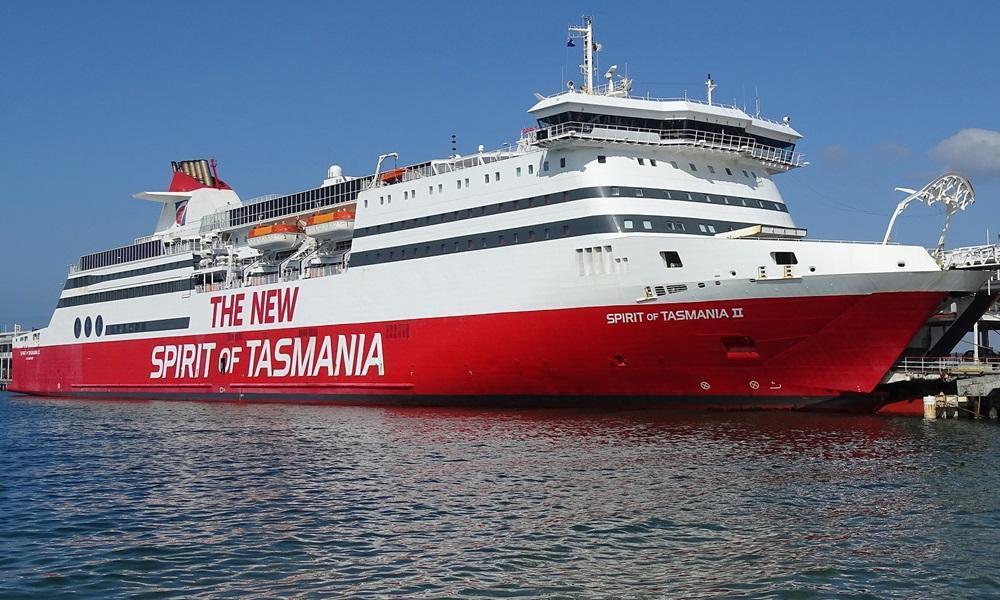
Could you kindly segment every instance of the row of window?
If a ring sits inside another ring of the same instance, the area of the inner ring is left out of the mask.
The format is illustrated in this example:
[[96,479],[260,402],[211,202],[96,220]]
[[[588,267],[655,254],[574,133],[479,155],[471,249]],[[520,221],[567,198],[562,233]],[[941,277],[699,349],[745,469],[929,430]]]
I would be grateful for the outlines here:
[[[656,159],[652,158],[637,157],[636,160],[640,166],[644,166],[648,163],[649,166],[655,167],[659,164]],[[742,169],[742,175],[748,179],[752,177],[755,180],[759,178],[755,171],[751,170]],[[695,163],[688,163],[688,169],[692,172],[697,172],[698,169]],[[713,165],[706,165],[707,169],[710,174],[718,173]],[[667,163],[675,169],[680,169],[679,164],[672,160]],[[602,164],[606,163],[606,156],[602,155],[598,155],[598,162]],[[730,176],[734,175],[733,171],[728,167],[724,167],[726,174]]]
[[82,321],[78,316],[75,320],[73,329],[75,338],[79,339],[82,336],[89,338],[93,332],[96,337],[100,337],[104,332],[104,324],[102,315],[98,315],[93,321],[89,315]]
[[543,241],[564,237],[601,233],[611,233],[619,231],[614,216],[593,215],[569,220],[495,231],[468,236],[454,237],[413,244],[382,248],[353,254],[350,261],[351,266],[359,266],[419,258]]
[[161,240],[151,240],[140,243],[82,256],[79,262],[80,270],[89,270],[113,265],[128,262],[156,257],[163,254],[163,246]]
[[[360,266],[419,258],[562,238],[601,233],[616,233],[622,231],[647,231],[652,233],[693,232],[697,229],[702,234],[711,235],[717,230],[734,230],[746,227],[751,223],[695,220],[679,217],[665,217],[646,215],[593,215],[585,217],[465,236],[433,240],[415,244],[408,244],[355,253],[351,258],[351,266]],[[696,232],[688,235],[701,235]]]
[[8,353],[12,352],[12,344],[8,343],[3,343],[5,344],[0,344],[0,353]]
[[[493,173],[484,173],[484,183],[501,182],[501,171],[496,171]],[[464,188],[467,189],[471,186],[470,178],[461,178],[456,180],[456,189],[460,190]],[[444,183],[439,183],[436,185],[429,185],[427,191],[428,195],[433,195],[436,189],[437,193],[444,193]],[[415,199],[417,196],[417,189],[403,190],[403,200]],[[379,205],[384,205],[391,204],[392,200],[392,194],[379,195]],[[530,164],[526,166],[528,175],[534,175],[534,165]],[[519,166],[515,168],[515,177],[522,177],[522,167]],[[560,158],[560,167],[565,169],[566,163],[566,158]],[[548,161],[543,161],[543,170],[549,171]],[[368,208],[368,200],[364,199],[364,206]]]
[[224,228],[237,227],[261,221],[266,221],[355,200],[360,191],[368,188],[373,177],[369,176],[350,180],[329,186],[317,188],[249,204],[226,211],[222,222],[211,224],[215,227]]
[[169,330],[184,329],[188,328],[190,323],[190,317],[183,317],[181,318],[175,318],[136,322],[108,325],[106,335],[117,335]]
[[85,294],[63,298],[58,301],[57,308],[68,307],[127,299],[184,291],[192,290],[192,282],[189,277],[181,280],[171,281],[147,285]]
[[586,187],[540,196],[511,200],[482,206],[408,219],[356,229],[353,236],[358,238],[381,233],[393,232],[450,222],[578,200],[627,195],[631,196],[719,204],[784,212],[788,210],[783,204],[771,201],[674,190],[646,188],[598,187]]
[[88,275],[69,278],[64,286],[64,289],[74,289],[80,287],[93,285],[107,281],[144,275],[194,266],[196,263],[189,259],[181,261],[145,267],[101,275]]

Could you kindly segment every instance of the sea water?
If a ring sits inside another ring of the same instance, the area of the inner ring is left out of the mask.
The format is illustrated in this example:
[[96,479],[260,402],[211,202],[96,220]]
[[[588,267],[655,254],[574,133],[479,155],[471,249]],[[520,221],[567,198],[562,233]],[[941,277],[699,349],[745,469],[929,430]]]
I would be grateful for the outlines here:
[[978,422],[760,412],[469,410],[41,399],[0,394],[0,597],[155,597],[568,597],[1000,597],[1000,425]]

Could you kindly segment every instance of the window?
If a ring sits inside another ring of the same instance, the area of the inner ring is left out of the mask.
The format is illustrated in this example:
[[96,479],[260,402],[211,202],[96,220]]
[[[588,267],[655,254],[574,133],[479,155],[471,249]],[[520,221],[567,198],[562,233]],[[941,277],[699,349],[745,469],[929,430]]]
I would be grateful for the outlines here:
[[685,231],[685,224],[682,222],[677,222],[676,224],[678,232],[679,231]]
[[384,205],[384,196],[380,196],[380,205]]
[[528,233],[528,241],[530,242],[535,241],[536,238],[535,233],[533,230],[529,230]]
[[634,228],[634,224],[632,220],[624,220],[623,225],[624,229],[632,229]]
[[470,183],[469,178],[465,178],[464,182],[467,189],[469,187]]
[[438,186],[438,191],[439,193],[443,192],[443,184],[439,183]]
[[716,229],[713,224],[708,224],[707,227],[708,232],[713,233],[713,234],[716,233]]
[[485,173],[487,174],[484,174],[484,179],[485,183],[489,183],[490,181],[490,177],[489,173]]
[[603,164],[607,163],[606,162],[606,156],[602,155],[598,155],[597,157],[598,163]]
[[494,175],[495,181],[499,182],[501,178],[500,173],[501,172],[495,172]]
[[752,175],[754,179],[758,179],[758,175],[753,171],[751,171],[751,175]]
[[389,194],[385,197],[387,198],[387,203],[390,204],[391,204],[391,194]]
[[614,196],[619,196],[620,194],[620,189],[617,187],[612,187],[611,190],[611,195]]
[[568,225],[563,225],[562,229],[562,233],[563,237],[565,237],[569,235],[570,231],[570,226]]
[[[367,208],[368,206],[368,201],[367,197],[364,201],[364,207]],[[239,242],[239,240],[237,237],[237,242]]]
[[462,184],[461,180],[457,180],[457,189],[461,189],[462,188]]
[[683,265],[678,252],[674,251],[660,251],[660,255],[664,263],[667,268],[681,268]]
[[409,198],[409,193],[408,191],[404,191],[404,200]]
[[650,163],[651,166],[655,167],[657,166],[657,162],[656,159],[651,159],[653,158],[649,159]]
[[677,169],[679,168],[677,163],[675,162],[677,161],[670,161],[670,165],[674,168]]
[[634,192],[636,197],[643,197],[643,190],[639,188],[635,188]]
[[505,239],[504,235],[500,234],[502,235],[498,235],[498,244],[500,245],[504,245],[505,243]]
[[771,252],[770,254],[776,265],[793,265],[798,264],[796,256],[793,252]]
[[516,167],[516,176],[519,177],[521,176],[521,171],[522,171],[521,167]]
[[415,190],[411,190],[410,192],[410,196],[411,198],[415,198],[416,196],[416,192]]
[[548,161],[543,161],[543,171],[546,171],[546,173],[549,169],[549,165]]
[[561,157],[563,158],[560,158],[560,168],[565,168],[566,166],[566,161],[565,157]]
[[730,168],[725,168],[726,174],[732,176],[733,174]]
[[433,194],[433,186],[428,186],[428,194],[431,195]]
[[645,160],[642,158],[637,158],[638,164],[642,166],[646,165],[645,164]]
[[652,230],[653,228],[651,221],[646,220],[644,221],[643,222],[643,228],[646,230]]
[[697,170],[697,168],[694,163],[689,163],[689,167],[692,172],[696,172]]
[[743,169],[742,172],[745,178],[749,178],[749,174],[748,174],[747,170]]
[[534,170],[533,165],[528,164],[528,174],[530,175],[534,173]]
[[708,171],[713,174],[717,173],[716,172],[714,166],[710,165],[708,165]]

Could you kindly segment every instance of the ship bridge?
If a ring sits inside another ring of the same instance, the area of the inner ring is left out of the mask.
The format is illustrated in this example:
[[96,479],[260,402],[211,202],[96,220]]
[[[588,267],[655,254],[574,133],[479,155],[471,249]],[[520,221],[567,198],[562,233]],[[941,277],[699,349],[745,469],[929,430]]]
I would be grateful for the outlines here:
[[583,26],[571,28],[569,46],[575,46],[574,39],[581,39],[584,52],[582,71],[584,80],[580,88],[572,81],[567,82],[567,89],[549,96],[535,94],[538,101],[529,111],[537,120],[538,128],[532,132],[532,143],[542,147],[554,147],[570,145],[601,146],[612,144],[627,144],[647,146],[668,146],[682,151],[725,153],[760,163],[772,174],[808,164],[794,146],[802,135],[791,127],[789,116],[776,121],[749,114],[743,109],[713,102],[715,81],[708,75],[705,101],[688,98],[657,98],[631,95],[632,80],[617,74],[617,65],[612,65],[604,75],[607,84],[594,86],[594,53],[602,47],[593,41],[592,21],[586,17]]

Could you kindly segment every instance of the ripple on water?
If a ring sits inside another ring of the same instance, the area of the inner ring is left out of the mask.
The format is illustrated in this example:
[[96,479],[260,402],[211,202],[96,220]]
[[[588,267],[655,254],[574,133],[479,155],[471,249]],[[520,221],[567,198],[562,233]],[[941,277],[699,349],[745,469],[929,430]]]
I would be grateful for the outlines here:
[[979,424],[794,414],[386,409],[228,404],[30,400],[0,397],[0,596],[44,596],[72,592],[85,596],[183,595],[187,597],[321,595],[363,597],[578,597],[582,596],[697,597],[736,595],[750,597],[988,595],[1000,595],[993,557],[997,549],[1000,428]]

